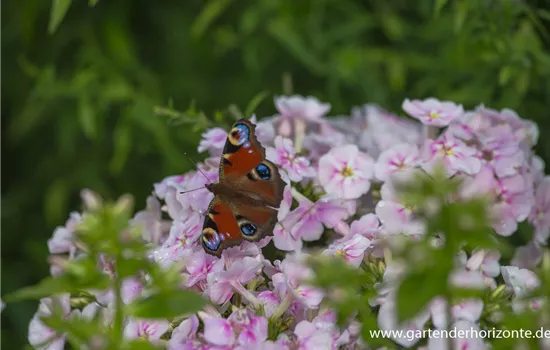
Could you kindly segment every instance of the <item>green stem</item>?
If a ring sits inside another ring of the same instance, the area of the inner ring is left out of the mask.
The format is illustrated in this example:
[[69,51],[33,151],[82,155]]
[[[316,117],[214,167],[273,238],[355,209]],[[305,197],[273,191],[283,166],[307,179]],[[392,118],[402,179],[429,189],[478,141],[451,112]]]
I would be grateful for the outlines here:
[[[116,268],[115,270],[115,282],[114,286],[115,300],[115,316],[114,321],[115,343],[115,348],[119,348],[122,342],[123,334],[123,328],[124,314],[122,296],[122,280]],[[118,256],[116,257],[115,266],[119,259],[122,257]]]
[[288,308],[291,304],[293,298],[292,297],[290,293],[288,293],[283,299],[281,303],[275,310],[271,316],[271,319],[276,320],[280,318]]

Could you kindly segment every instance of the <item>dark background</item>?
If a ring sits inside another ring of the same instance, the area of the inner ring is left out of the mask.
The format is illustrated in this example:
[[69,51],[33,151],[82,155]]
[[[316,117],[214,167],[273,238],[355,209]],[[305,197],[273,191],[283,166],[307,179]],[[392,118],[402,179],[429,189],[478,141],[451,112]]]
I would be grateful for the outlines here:
[[[65,16],[47,0],[14,1],[2,1],[2,294],[36,282],[48,274],[46,242],[57,225],[63,225],[70,211],[80,209],[79,189],[90,188],[111,199],[128,192],[136,196],[137,209],[141,209],[154,181],[191,168],[183,153],[187,151],[197,159],[196,150],[201,130],[184,123],[168,123],[168,118],[154,114],[154,106],[167,106],[169,99],[187,121],[199,114],[187,109],[193,104],[213,121],[215,115],[228,115],[228,106],[233,103],[242,110],[261,92],[268,96],[256,109],[258,116],[274,115],[272,96],[290,92],[314,96],[332,104],[331,115],[350,113],[352,106],[375,102],[397,113],[404,98],[424,98],[432,96],[461,103],[468,109],[481,103],[494,108],[508,107],[539,124],[541,135],[537,151],[549,163],[550,157],[549,125],[550,77],[550,5],[548,1],[476,0],[423,0],[419,1],[355,0],[210,0],[151,0],[53,1],[70,5]],[[36,308],[36,302],[10,305],[2,312],[2,347],[17,349],[26,341],[28,322]],[[283,77],[292,82],[283,89]]]

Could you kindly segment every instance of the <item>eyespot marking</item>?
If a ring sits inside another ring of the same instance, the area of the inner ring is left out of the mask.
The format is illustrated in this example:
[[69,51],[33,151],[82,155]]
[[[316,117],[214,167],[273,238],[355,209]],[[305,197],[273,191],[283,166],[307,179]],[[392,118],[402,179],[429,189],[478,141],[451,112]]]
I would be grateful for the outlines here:
[[[249,139],[250,130],[249,129],[245,124],[241,124],[239,123],[234,126],[230,132],[228,137],[229,137],[230,142],[235,146],[240,146],[246,143]],[[250,147],[248,142],[248,146],[245,145],[245,147]]]
[[256,168],[256,171],[259,177],[263,180],[269,180],[271,177],[271,172],[269,168],[269,167],[262,163],[263,164],[259,164]]
[[247,236],[251,236],[255,234],[257,231],[257,227],[253,224],[249,222],[244,222],[240,225],[241,231],[242,233]]
[[203,244],[206,248],[212,251],[216,251],[220,246],[221,244],[221,240],[219,235],[214,229],[210,228],[205,228],[202,233],[203,234],[202,238]]

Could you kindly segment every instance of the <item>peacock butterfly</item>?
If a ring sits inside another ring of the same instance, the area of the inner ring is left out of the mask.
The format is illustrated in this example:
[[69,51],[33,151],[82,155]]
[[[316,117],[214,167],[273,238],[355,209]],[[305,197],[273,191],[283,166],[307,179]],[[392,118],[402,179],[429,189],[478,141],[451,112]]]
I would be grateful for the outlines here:
[[207,189],[215,195],[208,208],[204,222],[201,239],[204,250],[211,255],[220,256],[224,249],[241,243],[243,239],[249,241],[257,241],[267,235],[272,233],[277,220],[277,211],[283,198],[284,183],[276,166],[266,158],[266,152],[255,136],[255,124],[241,118],[232,127],[225,144],[219,167],[219,182],[205,185]]

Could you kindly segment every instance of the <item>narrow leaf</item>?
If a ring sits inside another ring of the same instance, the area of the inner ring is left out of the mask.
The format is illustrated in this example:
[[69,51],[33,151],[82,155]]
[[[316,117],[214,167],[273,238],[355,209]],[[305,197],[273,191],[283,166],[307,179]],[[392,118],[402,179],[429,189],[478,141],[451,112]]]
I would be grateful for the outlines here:
[[245,117],[249,118],[254,112],[264,99],[269,95],[269,91],[262,91],[254,96],[248,104],[245,109],[245,114],[244,112]]
[[164,318],[170,318],[185,314],[194,313],[201,310],[206,304],[206,300],[201,296],[192,291],[178,290],[170,293],[166,292],[153,295],[145,299],[137,300],[129,306],[129,313],[136,317],[153,319]]
[[230,4],[231,0],[214,0],[207,3],[193,24],[191,31],[192,35],[197,38],[201,37],[208,28],[215,20],[216,18],[220,16],[227,7]]
[[53,34],[55,32],[65,16],[73,0],[53,0],[52,5],[48,27],[49,34]]
[[446,4],[449,1],[447,0],[435,0],[434,9],[434,17],[438,17],[442,9]]
[[50,296],[54,294],[65,292],[71,289],[70,282],[63,278],[55,278],[49,277],[44,279],[36,285],[23,288],[2,298],[8,303],[21,301],[26,300],[38,300],[42,298]]

